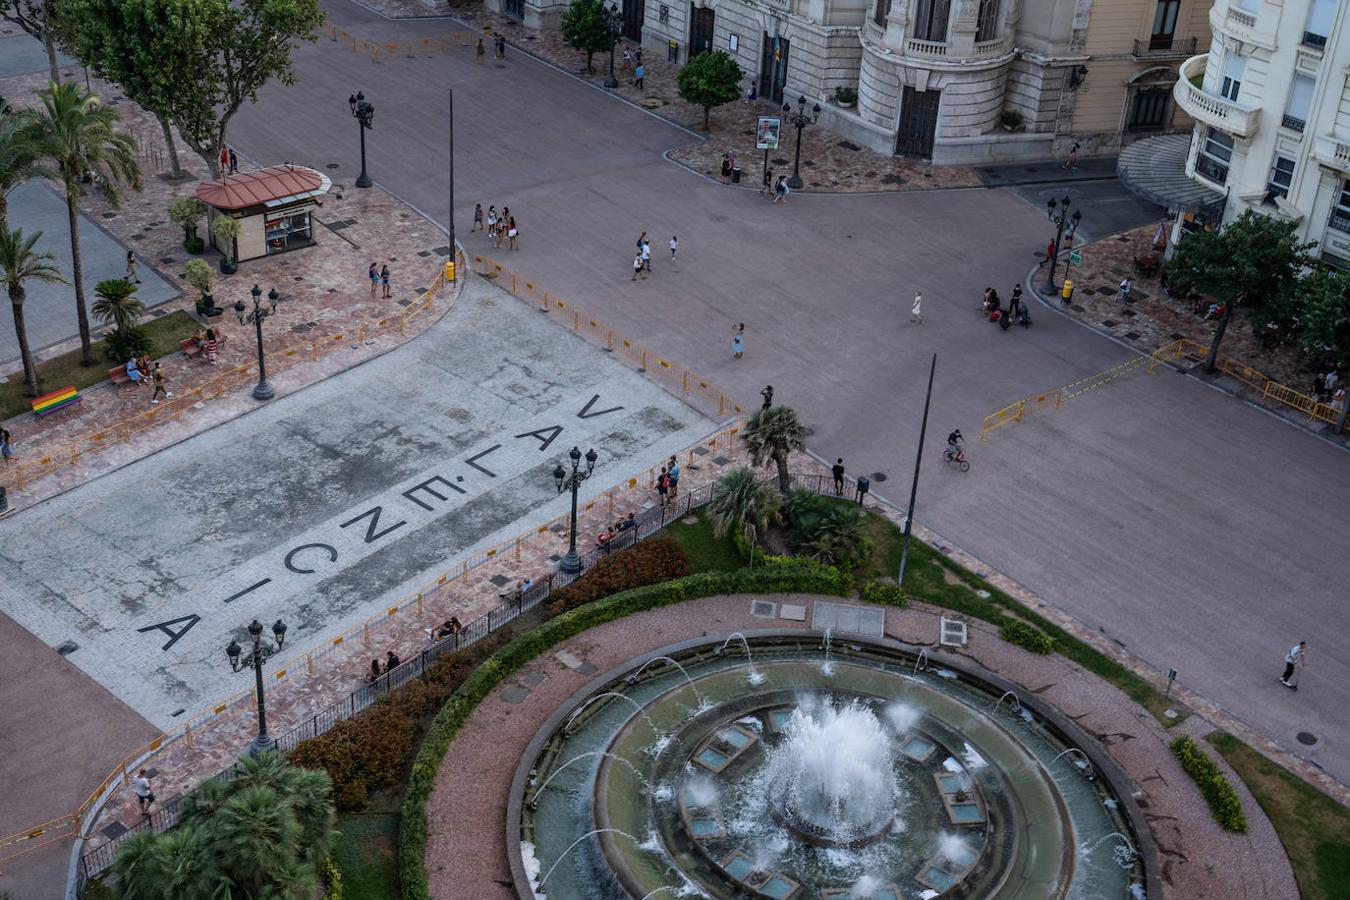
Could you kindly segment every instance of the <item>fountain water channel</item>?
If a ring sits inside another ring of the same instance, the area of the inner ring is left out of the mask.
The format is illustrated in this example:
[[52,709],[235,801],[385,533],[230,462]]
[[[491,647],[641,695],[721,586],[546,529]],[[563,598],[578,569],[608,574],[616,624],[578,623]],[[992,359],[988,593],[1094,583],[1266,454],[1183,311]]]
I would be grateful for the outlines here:
[[[1087,897],[1144,898],[1139,836],[1131,830],[1106,779],[1087,780],[1071,766],[1053,765],[1063,755],[1084,755],[1006,692],[984,689],[963,673],[920,673],[914,658],[864,641],[845,645],[806,635],[750,640],[740,634],[652,658],[576,702],[562,727],[542,735],[521,766],[520,843],[530,861],[531,885],[517,884],[519,896],[569,900],[676,897],[872,900],[1080,900]],[[1093,853],[1110,841],[1113,853]],[[745,653],[726,653],[736,643]]]

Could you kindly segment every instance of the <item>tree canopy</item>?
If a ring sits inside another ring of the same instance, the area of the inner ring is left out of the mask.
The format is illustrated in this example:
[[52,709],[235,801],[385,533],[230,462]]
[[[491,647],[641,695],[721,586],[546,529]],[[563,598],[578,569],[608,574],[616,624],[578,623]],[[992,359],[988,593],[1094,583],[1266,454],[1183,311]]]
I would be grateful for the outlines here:
[[604,52],[609,50],[611,38],[606,22],[606,15],[603,0],[575,0],[562,14],[560,25],[563,37],[570,46],[585,53],[587,58],[586,69],[588,73],[593,71],[592,61],[594,52]]
[[739,85],[743,74],[739,64],[725,51],[705,51],[693,58],[678,72],[677,85],[680,97],[690,103],[704,108],[704,131],[709,129],[710,110],[714,107],[736,100],[740,93]]

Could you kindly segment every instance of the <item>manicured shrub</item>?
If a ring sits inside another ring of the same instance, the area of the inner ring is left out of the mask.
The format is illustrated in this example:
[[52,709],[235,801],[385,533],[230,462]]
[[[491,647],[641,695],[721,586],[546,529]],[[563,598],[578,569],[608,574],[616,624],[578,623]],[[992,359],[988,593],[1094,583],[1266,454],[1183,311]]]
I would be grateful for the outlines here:
[[1034,626],[1018,620],[1009,620],[1002,625],[1001,635],[1004,640],[1022,647],[1037,654],[1050,654],[1055,648],[1055,640]]
[[908,598],[903,589],[894,583],[879,581],[874,581],[865,583],[860,594],[863,602],[900,607],[907,606]]
[[1248,825],[1237,794],[1229,781],[1224,777],[1216,763],[1187,735],[1176,737],[1169,746],[1186,772],[1193,779],[1210,808],[1215,821],[1225,830],[1238,833],[1246,833]]
[[667,581],[689,575],[691,568],[681,546],[667,535],[640,542],[631,547],[613,553],[602,559],[582,577],[550,595],[549,612],[555,615],[613,594],[630,589]]

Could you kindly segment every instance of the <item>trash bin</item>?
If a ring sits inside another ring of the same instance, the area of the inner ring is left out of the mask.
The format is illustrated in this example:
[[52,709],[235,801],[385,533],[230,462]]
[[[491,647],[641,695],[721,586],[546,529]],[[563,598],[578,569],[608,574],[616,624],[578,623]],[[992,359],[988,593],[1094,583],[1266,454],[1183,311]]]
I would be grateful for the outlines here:
[[1061,297],[1063,302],[1068,303],[1072,297],[1074,290],[1074,285],[1072,279],[1065,279],[1062,286]]
[[739,184],[741,180],[742,169],[738,166],[737,166],[732,168],[731,173],[731,181],[735,184]]

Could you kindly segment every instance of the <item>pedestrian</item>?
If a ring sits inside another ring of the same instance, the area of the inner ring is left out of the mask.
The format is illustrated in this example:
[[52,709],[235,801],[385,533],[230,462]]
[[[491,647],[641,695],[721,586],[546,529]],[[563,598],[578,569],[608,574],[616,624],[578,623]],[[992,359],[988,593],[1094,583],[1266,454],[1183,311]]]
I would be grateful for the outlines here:
[[1120,290],[1120,298],[1122,302],[1126,303],[1130,302],[1130,294],[1132,289],[1133,279],[1128,275],[1122,279],[1119,286]]
[[480,36],[477,41],[475,52],[476,56],[476,63],[481,65],[483,63],[485,55],[485,50],[482,37]]
[[382,288],[382,297],[387,299],[392,297],[391,286],[391,275],[387,263],[381,267],[380,276]]
[[132,786],[137,798],[140,811],[144,816],[150,816],[150,806],[156,801],[151,786],[149,776],[146,769],[142,768],[132,779]]
[[722,157],[720,169],[721,179],[723,184],[727,184],[730,179],[732,167],[730,159],[730,154],[724,153]]
[[387,651],[384,671],[387,675],[399,666],[401,662],[400,658],[394,650]]
[[518,229],[515,218],[511,217],[509,220],[507,232],[509,241],[509,248],[515,250],[519,249],[517,241]]
[[832,467],[832,473],[836,495],[842,495],[844,488],[845,468],[843,458],[838,458],[836,462]]
[[1076,169],[1078,164],[1078,155],[1080,148],[1080,144],[1075,141],[1072,145],[1069,151],[1063,167],[1065,169]]
[[476,231],[483,228],[484,220],[483,210],[480,203],[475,205],[475,209],[473,217],[473,225],[471,231]]
[[1045,257],[1038,266],[1038,269],[1049,262],[1055,257],[1056,243],[1054,238],[1051,238],[1048,243],[1046,248]]
[[622,55],[622,70],[626,71],[630,69],[632,64],[632,53],[630,48],[625,44]]
[[232,174],[237,174],[239,170],[238,167],[238,158],[236,152],[231,148],[228,153],[229,172]]
[[787,183],[787,177],[780,175],[775,185],[775,190],[774,203],[784,202],[791,191]]
[[766,168],[763,175],[760,195],[772,196],[771,184],[773,184],[774,170]]
[[133,251],[128,251],[126,257],[126,280],[139,284],[142,282],[137,276],[137,261]]
[[645,281],[646,277],[641,251],[637,250],[633,260],[633,275],[630,280],[635,281],[641,276]]
[[504,61],[506,59],[507,41],[504,35],[499,37],[499,58]]
[[660,506],[663,508],[668,504],[668,495],[670,488],[670,478],[665,466],[662,467],[655,486],[658,493]]
[[758,99],[757,88],[757,82],[752,79],[751,85],[746,95],[747,102],[753,103]]
[[7,466],[10,460],[16,458],[13,452],[12,445],[12,434],[0,424],[0,457],[2,457],[5,465]]
[[220,153],[220,168],[223,174],[228,174],[228,169],[229,158],[228,155],[228,149],[226,146],[222,146]]
[[1297,691],[1297,680],[1298,670],[1304,666],[1306,661],[1307,641],[1300,642],[1289,650],[1285,657],[1285,668],[1280,680],[1283,685]]
[[672,236],[669,243],[672,263],[675,260],[678,248],[678,241],[677,236]]
[[916,290],[912,306],[911,324],[922,324],[923,320],[921,312],[922,293],[920,290]]
[[763,399],[762,410],[766,411],[771,408],[773,399],[774,391],[772,385],[766,385],[761,391],[761,395]]
[[742,358],[744,350],[744,323],[739,323],[739,325],[733,327],[733,358],[738,359]]
[[495,206],[490,206],[488,210],[486,219],[487,225],[486,230],[489,238],[494,238],[497,230],[498,217]]
[[651,271],[651,252],[650,243],[644,239],[642,243],[640,254],[643,262],[644,267],[649,274]]
[[642,65],[643,61],[643,50],[641,46],[635,47],[634,56],[634,60],[637,65]]
[[379,283],[379,274],[377,261],[371,261],[369,268],[370,293],[372,297],[376,295]]
[[678,482],[680,474],[677,457],[672,454],[667,467],[667,473],[669,477],[670,491],[670,496],[673,500],[678,494]]
[[203,345],[205,355],[209,364],[213,366],[217,364],[219,343],[218,338],[213,328],[208,328],[205,334]]
[[160,402],[158,398],[162,394],[166,399],[172,398],[173,394],[167,390],[166,386],[169,379],[164,371],[161,363],[155,362],[152,374],[152,379],[154,386],[151,403],[156,405]]
[[367,682],[372,683],[377,682],[381,675],[381,671],[380,664],[378,659],[372,659],[371,665],[367,675]]
[[1017,283],[1012,290],[1009,308],[1011,315],[1015,316],[1022,310],[1023,304],[1023,290],[1021,284]]
[[641,252],[642,248],[647,242],[647,233],[644,231],[640,233],[638,240],[637,238],[636,246],[639,252]]
[[635,85],[638,90],[644,90],[645,67],[640,61],[635,68]]

